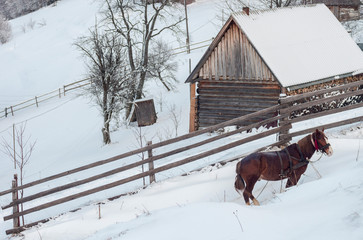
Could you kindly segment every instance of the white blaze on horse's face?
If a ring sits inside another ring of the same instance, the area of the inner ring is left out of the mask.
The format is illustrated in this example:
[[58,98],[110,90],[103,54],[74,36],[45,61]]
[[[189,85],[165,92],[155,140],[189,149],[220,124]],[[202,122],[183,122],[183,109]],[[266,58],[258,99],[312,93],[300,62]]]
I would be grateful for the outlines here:
[[329,146],[325,151],[328,156],[332,156],[333,152],[333,150],[329,142],[327,137],[325,137],[326,144],[329,144]]

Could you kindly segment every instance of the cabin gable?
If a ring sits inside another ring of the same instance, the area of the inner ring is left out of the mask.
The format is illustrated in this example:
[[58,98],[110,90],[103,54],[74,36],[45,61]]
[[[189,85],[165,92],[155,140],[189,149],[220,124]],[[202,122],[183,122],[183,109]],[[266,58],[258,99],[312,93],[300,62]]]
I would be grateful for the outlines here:
[[268,67],[250,42],[247,37],[232,20],[228,28],[201,67],[199,71],[199,79],[220,80],[244,80],[248,79],[255,80],[263,80],[274,81],[275,79]]

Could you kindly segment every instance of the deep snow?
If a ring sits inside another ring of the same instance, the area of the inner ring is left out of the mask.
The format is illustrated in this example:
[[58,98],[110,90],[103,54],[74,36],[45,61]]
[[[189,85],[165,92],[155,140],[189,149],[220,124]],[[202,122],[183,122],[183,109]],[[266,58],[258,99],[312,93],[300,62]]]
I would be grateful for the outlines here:
[[[327,131],[335,154],[329,158],[325,156],[314,165],[322,176],[321,180],[310,166],[297,186],[281,193],[281,182],[269,182],[264,191],[265,181],[257,182],[255,193],[262,206],[258,207],[247,207],[233,188],[236,161],[223,166],[205,167],[212,163],[246,153],[276,140],[274,136],[219,154],[156,176],[158,182],[152,184],[145,189],[140,189],[143,181],[138,181],[25,216],[26,223],[55,215],[54,220],[28,230],[14,239],[210,239],[363,239],[362,223],[363,181],[362,177],[363,159],[361,148],[362,124],[356,124]],[[36,12],[11,21],[14,32],[14,39],[0,48],[0,108],[10,105],[58,88],[65,84],[82,79],[85,71],[83,61],[72,44],[76,38],[86,33],[93,24],[100,6],[97,0],[62,0],[54,7],[47,7]],[[18,112],[15,116],[0,120],[0,137],[11,138],[11,125],[27,121],[27,131],[37,143],[31,162],[26,168],[25,182],[28,182],[95,161],[104,159],[139,147],[135,135],[136,128],[123,126],[111,135],[114,144],[102,147],[101,134],[102,119],[97,108],[86,98],[78,95],[83,92],[74,92],[64,97],[41,104],[38,108],[29,108]],[[158,116],[157,124],[142,129],[145,139],[156,142],[175,136],[174,125],[169,116],[173,108],[180,116],[178,135],[187,133],[189,116],[189,86],[183,83],[189,72],[188,59],[195,65],[204,52],[206,48],[193,51],[190,55],[182,54],[177,55],[179,66],[177,77],[179,81],[174,92],[168,92],[155,82],[149,82],[147,86],[147,97],[154,97]],[[220,11],[216,7],[217,1],[201,0],[189,6],[190,29],[192,42],[207,40],[215,36],[221,24],[214,15]],[[0,152],[1,165],[0,174],[0,190],[9,189],[14,171],[12,162]],[[126,161],[112,164],[40,186],[35,189],[48,189],[60,183],[74,182],[98,171],[105,171],[127,163]],[[342,114],[294,125],[296,130],[363,114],[363,108]],[[118,179],[122,176],[116,175],[91,184],[63,192],[62,196],[70,194]],[[3,222],[1,217],[9,214],[8,210],[0,212],[0,239],[6,239],[5,230],[11,227],[11,221]],[[138,189],[137,194],[126,196],[113,201],[105,201],[109,197]],[[247,136],[242,134],[215,143],[222,144]],[[9,203],[9,196],[0,197],[0,206]],[[59,214],[82,206],[82,210],[58,216]],[[165,160],[165,162],[175,161],[185,155],[181,154]],[[203,167],[202,171],[192,173],[187,176],[179,175]],[[33,29],[26,27],[31,20],[37,23]],[[208,138],[207,134],[187,142],[197,141]],[[98,201],[105,202],[101,206],[101,219],[99,219]],[[48,201],[60,197],[51,195],[41,201]],[[172,46],[178,46],[178,42],[170,38]],[[156,153],[167,152],[167,148],[158,149]],[[140,160],[136,157],[126,160],[130,162]],[[196,151],[208,150],[204,145]],[[37,205],[40,201],[35,201],[27,206]],[[312,160],[317,160],[320,155],[315,155]],[[30,189],[24,194],[31,194]]]

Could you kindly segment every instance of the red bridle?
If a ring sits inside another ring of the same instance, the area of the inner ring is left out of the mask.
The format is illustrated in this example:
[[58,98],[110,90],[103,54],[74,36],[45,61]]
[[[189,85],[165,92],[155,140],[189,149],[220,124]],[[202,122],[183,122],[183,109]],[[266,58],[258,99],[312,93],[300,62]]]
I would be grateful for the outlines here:
[[320,151],[325,152],[323,151],[331,145],[328,143],[320,148],[319,149],[317,138],[315,135],[315,140],[314,138],[314,134],[312,134],[312,137],[314,140],[314,146],[316,151]]
[[319,149],[317,139],[317,137],[315,137],[315,142],[314,140],[315,146],[315,150],[318,151]]

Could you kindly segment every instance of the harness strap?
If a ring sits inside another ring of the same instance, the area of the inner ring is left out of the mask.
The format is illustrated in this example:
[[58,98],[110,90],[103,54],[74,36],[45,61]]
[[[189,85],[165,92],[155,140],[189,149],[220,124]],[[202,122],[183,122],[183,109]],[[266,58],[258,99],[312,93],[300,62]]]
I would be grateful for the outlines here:
[[283,178],[284,177],[284,173],[282,159],[281,155],[279,151],[276,151],[277,154],[279,158],[281,167],[280,177]]
[[291,157],[288,150],[287,149],[286,147],[285,149],[283,150],[287,153],[289,161],[290,169],[293,170],[293,164],[291,158]]
[[[290,169],[289,169],[288,169],[282,174],[285,176],[287,176],[287,172],[288,174],[289,170],[291,170],[291,172],[295,171],[295,170],[308,164],[309,163],[304,156],[299,145],[297,144],[296,144],[300,157],[300,159],[294,158],[296,157],[291,157],[291,156],[285,147],[285,149],[284,149],[288,155],[290,163]],[[297,164],[293,165],[292,162],[291,158],[293,158],[299,161]]]
[[306,157],[305,159],[304,155],[301,150],[300,146],[297,144],[296,143],[297,147],[300,157],[300,162],[305,162],[306,161]]

